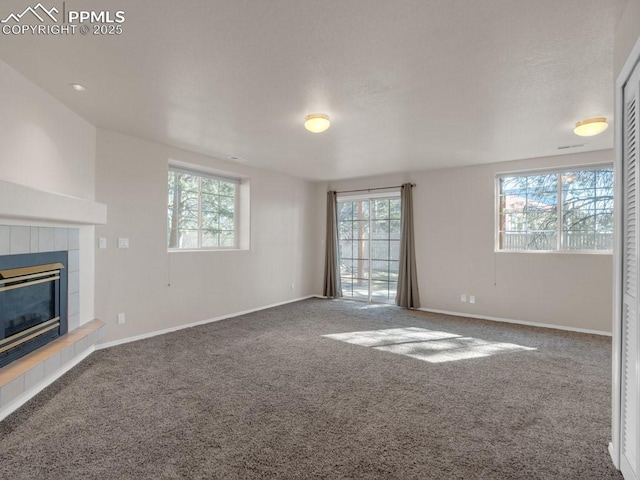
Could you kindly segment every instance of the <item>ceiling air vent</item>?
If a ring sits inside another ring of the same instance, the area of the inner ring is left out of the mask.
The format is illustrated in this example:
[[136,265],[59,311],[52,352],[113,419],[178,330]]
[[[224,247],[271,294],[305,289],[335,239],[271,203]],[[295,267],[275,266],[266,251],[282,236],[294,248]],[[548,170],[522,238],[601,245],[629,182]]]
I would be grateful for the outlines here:
[[576,144],[572,145],[567,145],[558,147],[558,150],[571,149],[576,148],[583,147],[587,144]]

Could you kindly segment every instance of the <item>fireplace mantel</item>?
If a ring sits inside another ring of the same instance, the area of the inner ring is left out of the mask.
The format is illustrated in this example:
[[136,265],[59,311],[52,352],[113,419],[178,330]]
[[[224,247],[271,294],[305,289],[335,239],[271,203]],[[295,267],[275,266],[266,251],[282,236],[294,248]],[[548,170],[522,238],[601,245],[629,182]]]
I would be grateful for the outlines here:
[[52,222],[68,224],[91,225],[106,224],[107,218],[107,206],[97,202],[40,190],[29,187],[0,180],[0,218],[46,222]]

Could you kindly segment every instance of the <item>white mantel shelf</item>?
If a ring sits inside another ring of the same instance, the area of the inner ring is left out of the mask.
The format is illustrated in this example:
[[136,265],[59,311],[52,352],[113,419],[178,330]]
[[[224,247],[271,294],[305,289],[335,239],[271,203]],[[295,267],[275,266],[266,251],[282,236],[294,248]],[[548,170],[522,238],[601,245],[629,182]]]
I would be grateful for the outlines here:
[[0,218],[23,220],[31,220],[47,222],[55,222],[86,225],[92,225],[107,224],[107,206],[94,201],[48,192],[17,184],[0,181]]

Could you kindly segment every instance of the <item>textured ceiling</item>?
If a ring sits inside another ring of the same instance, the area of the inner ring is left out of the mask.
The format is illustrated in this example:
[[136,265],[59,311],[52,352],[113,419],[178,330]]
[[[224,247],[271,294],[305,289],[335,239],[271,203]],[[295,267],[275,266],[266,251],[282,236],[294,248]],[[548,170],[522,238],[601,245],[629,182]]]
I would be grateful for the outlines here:
[[[117,36],[72,35],[68,36],[1,35],[0,58],[97,126],[223,158],[239,156],[248,164],[314,180],[339,179],[402,171],[474,164],[610,148],[613,144],[613,127],[598,137],[583,139],[572,134],[573,123],[588,116],[613,117],[613,31],[627,0],[400,0],[299,0],[79,1],[67,0],[65,9],[125,10],[124,34]],[[315,112],[329,113],[333,126],[323,134],[309,134],[303,127],[304,115]],[[26,1],[2,0],[0,18],[25,9]],[[88,87],[82,94],[72,91],[67,84],[76,82]],[[587,142],[585,146],[561,151],[558,147]],[[62,2],[42,2],[61,9]]]

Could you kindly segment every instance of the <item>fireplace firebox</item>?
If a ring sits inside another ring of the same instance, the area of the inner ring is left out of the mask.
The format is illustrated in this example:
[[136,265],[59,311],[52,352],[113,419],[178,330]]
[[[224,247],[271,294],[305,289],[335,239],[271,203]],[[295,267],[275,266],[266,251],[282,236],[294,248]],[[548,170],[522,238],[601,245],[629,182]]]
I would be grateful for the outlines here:
[[0,367],[1,367],[67,333],[68,326],[67,317],[67,251],[0,256]]

